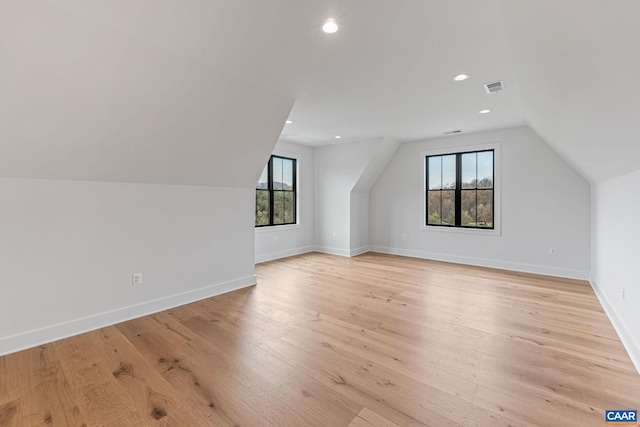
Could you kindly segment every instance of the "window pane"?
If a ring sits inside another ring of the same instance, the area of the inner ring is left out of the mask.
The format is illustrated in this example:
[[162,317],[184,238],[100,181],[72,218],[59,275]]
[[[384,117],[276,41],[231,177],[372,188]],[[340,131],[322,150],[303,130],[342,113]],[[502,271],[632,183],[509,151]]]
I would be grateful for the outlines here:
[[295,223],[295,194],[292,192],[285,192],[284,195],[284,223]]
[[461,225],[466,226],[475,227],[477,222],[476,219],[476,190],[462,190],[461,211]]
[[441,191],[428,191],[427,212],[427,224],[441,224]]
[[428,190],[437,190],[441,189],[442,181],[441,156],[428,157]]
[[273,211],[274,209],[273,216],[273,224],[282,224],[285,222],[284,213],[284,204],[285,192],[281,191],[275,191],[274,194]]
[[256,187],[258,189],[267,189],[268,187],[268,165],[266,165],[263,171],[258,183]]
[[268,190],[256,190],[256,225],[269,225],[269,194]]
[[461,158],[462,158],[461,162],[462,188],[465,189],[472,189],[476,188],[477,183],[476,166],[476,152],[472,153],[468,153],[462,154]]
[[484,227],[493,228],[493,190],[478,190],[477,199],[477,227]]
[[455,191],[442,191],[442,224],[451,225],[455,225]]
[[273,173],[273,190],[283,190],[283,159],[278,157],[272,157]]
[[479,183],[478,184],[478,188],[493,188],[494,164],[494,152],[492,151],[478,153],[478,171],[477,175]]
[[455,189],[456,185],[456,155],[449,155],[447,156],[442,156],[442,189]]
[[282,159],[283,169],[283,177],[282,181],[284,190],[293,190],[294,163],[293,159]]

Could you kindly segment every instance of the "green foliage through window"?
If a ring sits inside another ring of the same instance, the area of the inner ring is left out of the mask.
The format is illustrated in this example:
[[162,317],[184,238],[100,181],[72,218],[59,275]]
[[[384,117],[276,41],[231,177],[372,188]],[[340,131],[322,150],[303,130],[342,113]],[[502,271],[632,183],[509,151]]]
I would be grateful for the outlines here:
[[296,183],[297,179],[296,174],[297,170],[296,163],[296,159],[277,156],[271,156],[271,157],[263,172],[259,181],[256,186],[256,217],[256,226],[262,226],[296,224]]

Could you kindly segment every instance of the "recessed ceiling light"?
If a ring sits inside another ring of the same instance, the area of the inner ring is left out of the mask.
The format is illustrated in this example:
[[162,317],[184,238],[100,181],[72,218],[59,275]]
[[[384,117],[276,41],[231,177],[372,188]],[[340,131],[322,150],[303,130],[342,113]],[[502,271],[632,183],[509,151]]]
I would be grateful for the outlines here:
[[457,75],[452,79],[455,81],[463,81],[469,78],[470,76],[470,75],[462,73]]
[[338,135],[333,138],[337,139],[339,139],[343,138],[339,135]]
[[294,122],[290,120],[286,120],[285,124],[286,123],[287,124],[291,124]]
[[330,34],[334,33],[338,31],[339,27],[335,20],[332,18],[328,18],[324,23],[322,26],[322,30],[326,33]]
[[482,109],[484,110],[480,110],[479,113],[482,114],[486,114],[491,112],[491,110],[489,109]]

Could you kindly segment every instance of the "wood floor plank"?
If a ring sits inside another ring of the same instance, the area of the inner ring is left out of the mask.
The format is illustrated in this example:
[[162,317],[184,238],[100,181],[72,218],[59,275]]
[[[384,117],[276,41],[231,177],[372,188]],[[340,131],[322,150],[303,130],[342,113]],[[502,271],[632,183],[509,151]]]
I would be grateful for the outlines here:
[[[346,342],[331,331],[318,327],[319,321],[311,331],[302,330],[296,333],[292,333],[282,339],[292,344],[304,346],[323,358],[328,359],[336,355],[361,362],[363,372],[390,378],[397,376],[403,379],[397,383],[408,385],[414,393],[423,386],[435,388],[467,401],[471,401],[477,387],[474,382],[454,377],[436,369],[428,363],[416,363],[416,361],[401,363],[399,357],[396,361],[393,356],[387,356],[379,348],[371,347],[367,343],[360,346],[352,346],[353,340]],[[378,382],[392,381],[382,379]],[[421,381],[428,378],[428,381]]]
[[376,413],[367,408],[363,408],[361,412],[357,415],[361,418],[365,420],[375,427],[399,427],[397,424],[393,423],[387,419]]
[[604,410],[594,408],[576,401],[560,397],[516,382],[505,381],[500,384],[488,387],[480,386],[473,403],[490,411],[502,414],[515,421],[516,425],[527,424],[544,427],[567,426],[573,425],[580,426],[602,425],[604,418]]
[[[224,426],[243,425],[271,425],[260,413],[271,416],[278,406],[270,407],[269,403],[274,400],[256,385],[248,384],[254,398],[254,406],[248,405],[238,394],[246,389],[233,374],[239,374],[240,370],[228,370],[226,364],[222,363],[219,357],[221,353],[214,354],[207,343],[194,342],[195,334],[173,320],[154,315],[150,323],[148,319],[127,325],[123,333],[148,359],[155,361],[155,368],[161,372],[164,377],[182,396],[184,405],[199,421],[201,425],[211,424]],[[165,332],[161,334],[149,328],[149,323],[158,325]],[[140,325],[140,329],[136,329],[136,323]]]
[[113,328],[101,331],[101,339],[96,345],[105,357],[109,370],[120,386],[128,395],[135,406],[137,411],[145,421],[150,422],[161,419],[179,410],[180,406],[180,396],[172,386],[163,378],[128,340]]
[[21,391],[18,408],[17,425],[46,425],[69,426],[81,426],[88,422],[87,412],[76,403],[81,394],[78,390],[73,388],[68,381],[62,368],[64,361],[58,358],[54,348],[54,344],[48,344],[24,351],[22,360],[18,386]]
[[0,426],[48,426],[171,427],[218,426],[297,427],[514,426],[603,425],[604,410],[615,408],[640,409],[640,378],[588,282],[373,253],[351,258],[311,253],[257,265],[258,285],[2,357],[0,357]]
[[370,423],[362,418],[358,416],[347,426],[350,427],[376,427]]
[[351,364],[344,364],[340,358],[332,359],[320,359],[312,353],[284,342],[274,344],[266,344],[264,347],[278,357],[289,360],[294,367],[317,380],[332,390],[364,406],[372,408],[379,413],[384,413],[387,418],[400,425],[413,427],[436,426],[460,426],[460,424],[435,412],[394,393],[388,386],[384,386],[384,379],[378,379],[382,385],[377,384],[375,379],[359,377],[358,368]]
[[[269,383],[264,383],[264,389],[274,384],[284,400],[306,414],[316,418],[318,424],[342,425],[353,417],[362,407],[338,394],[333,392],[309,377],[299,374],[285,361],[275,358],[261,349],[260,345],[256,345],[243,352],[243,369],[244,373],[251,372]],[[243,343],[243,335],[235,331],[229,332],[218,322],[212,323],[203,317],[198,316],[185,321],[185,325],[207,340],[214,340],[220,348],[236,348]]]
[[16,400],[17,401],[10,401],[0,405],[0,426],[11,427],[15,427],[19,426],[21,422],[19,413],[20,401]]

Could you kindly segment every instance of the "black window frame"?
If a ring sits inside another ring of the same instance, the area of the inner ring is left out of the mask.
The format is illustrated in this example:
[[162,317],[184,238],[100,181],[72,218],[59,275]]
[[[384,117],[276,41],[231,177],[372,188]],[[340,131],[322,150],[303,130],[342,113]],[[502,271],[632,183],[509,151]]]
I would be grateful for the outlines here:
[[[267,181],[268,186],[267,189],[256,188],[256,205],[257,203],[257,195],[259,191],[268,191],[269,207],[268,224],[255,224],[255,228],[270,227],[274,227],[288,225],[297,225],[297,160],[298,159],[279,155],[271,155],[266,167],[268,172]],[[273,159],[280,159],[292,161],[292,189],[283,190],[279,190],[274,189],[273,164]],[[293,218],[292,222],[274,223],[274,217],[275,193],[291,193],[293,196]]]
[[[425,196],[424,207],[425,211],[424,224],[427,227],[439,227],[459,229],[478,230],[484,230],[491,231],[496,230],[496,208],[495,204],[496,198],[496,148],[486,148],[488,149],[468,150],[456,152],[445,152],[437,154],[426,155],[424,159],[425,163]],[[473,189],[467,189],[463,188],[462,177],[462,156],[465,154],[472,154],[485,153],[490,151],[493,157],[492,168],[492,187],[488,188],[478,188],[477,186]],[[491,227],[468,226],[462,224],[462,192],[465,190],[476,190],[476,212],[478,203],[477,194],[477,190],[492,190],[491,203],[491,216],[492,218]],[[456,182],[455,189],[445,189],[441,187],[439,190],[430,190],[429,185],[429,159],[433,157],[444,157],[447,156],[455,156],[455,172]],[[454,191],[454,208],[455,224],[429,224],[429,193],[434,191]]]

